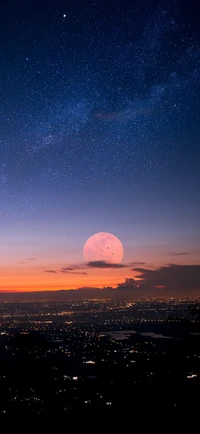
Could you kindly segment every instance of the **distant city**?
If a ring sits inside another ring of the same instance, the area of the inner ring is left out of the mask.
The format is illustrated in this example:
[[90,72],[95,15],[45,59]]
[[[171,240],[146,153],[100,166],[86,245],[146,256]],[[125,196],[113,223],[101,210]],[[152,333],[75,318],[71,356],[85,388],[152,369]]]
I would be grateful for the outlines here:
[[172,415],[189,408],[198,408],[193,392],[199,388],[200,370],[200,329],[198,321],[190,315],[190,307],[199,303],[200,299],[188,298],[169,298],[165,300],[118,301],[97,299],[81,302],[57,302],[53,301],[7,302],[0,304],[0,349],[1,353],[0,374],[0,413],[5,417],[17,413],[44,415],[53,412],[58,415],[66,414],[72,416],[78,411],[87,415],[100,413],[108,416],[114,414],[128,415],[132,411],[149,410],[167,411]]

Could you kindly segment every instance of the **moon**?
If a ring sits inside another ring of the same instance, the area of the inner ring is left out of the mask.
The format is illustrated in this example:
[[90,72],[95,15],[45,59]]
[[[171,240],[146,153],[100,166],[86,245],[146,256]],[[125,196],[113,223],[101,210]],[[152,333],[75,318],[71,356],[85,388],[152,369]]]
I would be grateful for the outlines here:
[[120,240],[114,235],[110,233],[104,232],[100,232],[91,236],[86,242],[83,249],[84,259],[88,262],[103,261],[107,263],[119,264],[122,260],[123,256],[123,246]]

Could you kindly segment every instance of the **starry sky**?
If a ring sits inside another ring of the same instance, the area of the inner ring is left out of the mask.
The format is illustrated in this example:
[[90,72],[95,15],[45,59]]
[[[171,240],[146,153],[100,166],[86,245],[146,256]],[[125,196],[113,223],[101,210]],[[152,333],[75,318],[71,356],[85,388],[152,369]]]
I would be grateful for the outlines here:
[[[137,279],[142,281],[145,288],[181,290],[186,282],[185,291],[200,290],[200,146],[200,8],[195,0],[160,0],[153,2],[146,0],[94,0],[13,2],[3,0],[1,4],[0,23],[0,272],[0,290],[5,291],[20,291],[112,287],[132,289],[138,288]],[[120,239],[124,247],[124,256],[121,267],[104,267],[100,264],[85,264],[83,256],[83,246],[87,239],[96,232],[111,232]]]

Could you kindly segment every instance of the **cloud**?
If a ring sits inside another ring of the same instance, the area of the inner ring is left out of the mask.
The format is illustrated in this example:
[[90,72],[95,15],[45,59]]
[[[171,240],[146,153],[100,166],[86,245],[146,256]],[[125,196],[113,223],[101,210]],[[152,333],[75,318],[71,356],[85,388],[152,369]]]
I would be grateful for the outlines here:
[[60,270],[63,272],[72,271],[81,269],[83,268],[75,265],[74,266],[68,267],[64,267]]
[[77,266],[72,266],[74,267],[63,267],[62,269],[55,271],[57,270],[51,269],[44,270],[44,272],[49,273],[55,274],[57,273],[74,274],[87,275],[87,273],[86,272],[82,272],[76,271],[74,270],[78,270],[81,269]]
[[184,256],[189,254],[189,252],[179,252],[181,253],[176,252],[178,253],[173,253],[172,256]]
[[135,271],[135,266],[143,265],[147,265],[146,264],[145,262],[133,262],[129,264],[130,267],[134,267],[129,269],[131,270],[129,271]]
[[[138,273],[134,278],[126,278],[124,282],[118,284],[116,288],[111,288],[113,293],[119,298],[123,291],[123,297],[129,297],[130,295],[134,297],[163,296],[189,295],[200,292],[200,265],[183,265],[170,264],[157,269],[137,268],[133,269]],[[105,288],[105,294],[110,291]]]
[[75,271],[78,270],[82,269],[82,267],[75,265],[74,266],[68,267],[64,267],[59,271],[62,273],[70,274],[83,275],[87,275],[87,273],[85,272]]
[[191,292],[189,291],[200,290],[200,265],[183,265],[169,264],[166,266],[164,266],[157,269],[153,270],[142,268],[136,268],[135,271],[138,272],[137,278],[142,279],[141,288],[145,289],[152,288],[162,287],[166,290],[176,291],[181,292],[188,292],[188,296]]
[[64,267],[66,268],[62,268],[60,271],[61,273],[70,274],[83,275],[87,275],[87,273],[85,272],[73,271],[74,269],[70,267]]
[[124,264],[120,264],[108,263],[104,261],[91,261],[87,263],[88,268],[89,267],[100,268],[124,268],[128,266]]
[[[117,287],[92,288],[95,290],[91,293],[95,296],[95,291],[100,291],[99,295],[103,290],[104,296],[121,297],[123,292],[123,297],[130,296],[138,297],[157,296],[189,295],[200,292],[200,265],[191,265],[187,264],[183,265],[169,264],[168,265],[160,267],[156,269],[151,269],[144,267],[137,267],[133,269],[136,276],[132,277],[128,277],[122,282],[118,283]],[[100,269],[115,268],[123,268],[127,267],[127,264],[110,264],[103,261],[95,261],[87,263],[87,267],[95,267]],[[69,267],[64,267],[58,271],[49,269],[44,271],[48,273],[60,273],[82,275],[87,275],[86,271],[79,271],[79,267],[75,268],[77,266],[73,266]],[[86,288],[79,288],[78,291],[81,291],[81,298]],[[89,291],[93,291],[91,287]]]
[[73,274],[80,274],[87,275],[86,271],[82,272],[82,270],[87,270],[90,268],[94,268],[107,269],[109,268],[114,269],[129,268],[135,264],[136,265],[141,265],[146,263],[141,262],[137,262],[122,264],[116,263],[118,264],[113,263],[109,263],[105,261],[101,260],[97,261],[90,261],[86,263],[75,264],[69,265],[60,269],[59,268],[56,272],[66,273]]
[[123,289],[124,291],[124,289],[129,290],[134,290],[139,288],[139,282],[137,281],[133,278],[126,278],[124,282],[118,284],[117,289],[119,290]]
[[138,267],[134,268],[133,267],[133,271],[135,271],[141,273],[148,271],[150,272],[153,271],[151,272],[155,271],[155,270],[143,268],[141,267],[138,268]]

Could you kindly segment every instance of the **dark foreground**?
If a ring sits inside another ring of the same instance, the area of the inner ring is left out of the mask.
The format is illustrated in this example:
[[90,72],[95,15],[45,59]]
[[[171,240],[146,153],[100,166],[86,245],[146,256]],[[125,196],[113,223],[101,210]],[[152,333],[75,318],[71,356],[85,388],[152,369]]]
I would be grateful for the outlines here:
[[66,418],[82,415],[87,418],[132,418],[143,414],[158,415],[164,414],[171,418],[185,414],[197,414],[199,407],[198,397],[200,385],[200,336],[198,332],[198,325],[167,321],[141,321],[129,320],[122,323],[121,319],[91,324],[70,321],[44,322],[40,319],[33,324],[28,321],[22,325],[11,323],[4,319],[1,328],[0,353],[0,414],[2,419],[16,415],[23,417],[44,416],[49,420],[57,417]]

